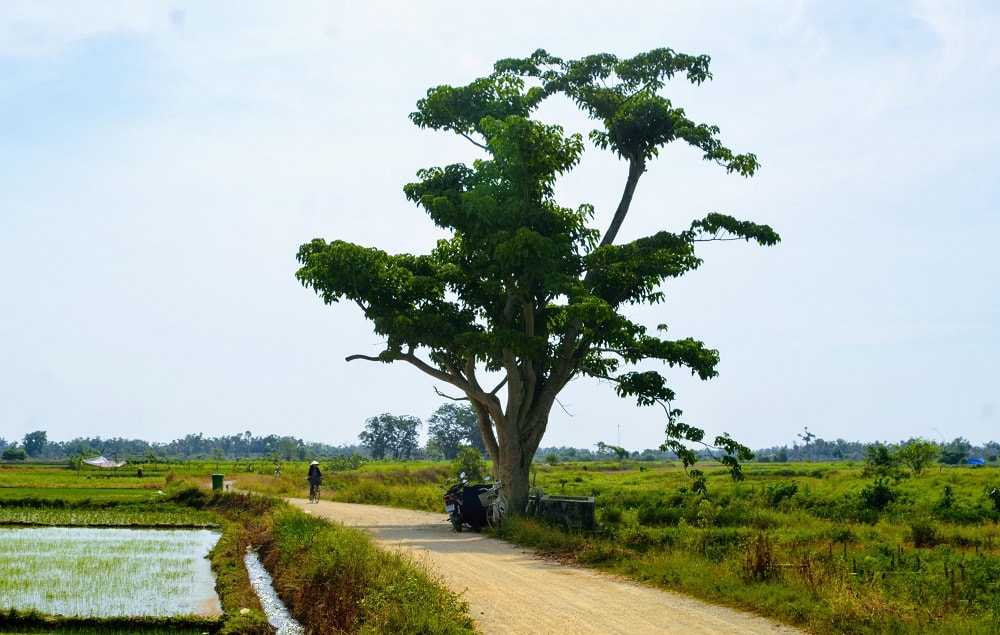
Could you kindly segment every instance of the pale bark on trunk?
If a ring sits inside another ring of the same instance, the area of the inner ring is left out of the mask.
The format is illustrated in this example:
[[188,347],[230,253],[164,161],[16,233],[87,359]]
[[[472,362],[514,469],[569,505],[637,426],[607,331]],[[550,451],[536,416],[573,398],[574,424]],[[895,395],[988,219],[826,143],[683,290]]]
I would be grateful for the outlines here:
[[[494,467],[494,476],[504,483],[504,493],[508,499],[510,513],[520,513],[526,506],[529,492],[531,467],[535,453],[539,446],[547,426],[548,417],[553,401],[546,399],[525,413],[520,413],[520,421],[509,413],[505,415],[502,411],[487,408],[482,404],[473,402],[473,407],[479,418],[479,426]],[[495,425],[496,435],[494,436],[490,417]]]

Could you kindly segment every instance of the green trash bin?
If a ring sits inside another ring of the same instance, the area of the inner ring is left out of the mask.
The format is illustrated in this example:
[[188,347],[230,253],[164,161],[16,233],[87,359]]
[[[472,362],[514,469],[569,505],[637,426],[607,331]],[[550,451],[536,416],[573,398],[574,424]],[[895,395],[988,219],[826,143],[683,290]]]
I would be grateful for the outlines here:
[[223,490],[223,484],[224,474],[212,474],[212,490]]

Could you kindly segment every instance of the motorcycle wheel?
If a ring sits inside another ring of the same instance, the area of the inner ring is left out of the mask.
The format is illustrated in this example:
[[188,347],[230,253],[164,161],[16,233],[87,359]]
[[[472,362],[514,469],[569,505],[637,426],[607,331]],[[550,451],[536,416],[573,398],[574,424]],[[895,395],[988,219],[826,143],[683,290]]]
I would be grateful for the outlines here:
[[453,528],[456,533],[462,533],[462,523],[460,517],[456,514],[450,515],[450,520]]

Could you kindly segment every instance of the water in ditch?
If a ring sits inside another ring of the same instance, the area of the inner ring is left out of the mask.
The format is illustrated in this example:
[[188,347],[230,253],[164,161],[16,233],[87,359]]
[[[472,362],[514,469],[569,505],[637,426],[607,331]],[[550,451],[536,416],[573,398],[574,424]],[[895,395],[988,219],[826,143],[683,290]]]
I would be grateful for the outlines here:
[[259,598],[269,623],[276,629],[276,635],[304,635],[305,632],[301,625],[290,616],[286,608],[274,590],[271,577],[258,558],[256,553],[248,547],[244,560],[250,579],[251,583]]

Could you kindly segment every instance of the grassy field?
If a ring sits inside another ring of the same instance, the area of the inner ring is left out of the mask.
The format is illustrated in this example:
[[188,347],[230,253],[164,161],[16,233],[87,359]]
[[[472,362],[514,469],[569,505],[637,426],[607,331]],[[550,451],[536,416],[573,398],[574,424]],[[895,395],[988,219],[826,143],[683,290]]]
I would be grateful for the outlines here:
[[[274,585],[294,618],[312,632],[417,633],[473,633],[471,618],[464,603],[408,558],[380,551],[366,535],[306,515],[274,497],[210,491],[211,475],[220,468],[213,462],[170,465],[168,470],[138,477],[131,473],[91,474],[58,466],[0,467],[0,526],[218,527],[223,534],[210,556],[224,615],[221,620],[187,616],[140,616],[77,618],[39,614],[26,607],[0,608],[0,632],[33,633],[146,633],[240,633],[250,635],[271,633],[271,628],[251,586],[242,560],[248,546],[256,550],[273,575]],[[22,566],[14,559],[0,568]],[[87,594],[89,585],[76,585]]]
[[[538,467],[533,476],[536,485],[550,494],[596,497],[598,531],[564,531],[533,518],[513,518],[500,532],[502,538],[539,549],[555,558],[614,572],[713,602],[752,611],[816,633],[1000,633],[1000,469],[933,466],[919,475],[899,471],[878,476],[865,473],[863,464],[748,464],[745,482],[733,482],[722,472],[709,471],[707,493],[696,492],[682,468],[662,463],[589,463]],[[323,539],[328,548],[314,552],[302,538],[320,529],[272,506],[280,496],[306,497],[305,464],[284,464],[281,475],[235,470],[225,475],[226,481],[268,497],[206,496],[211,473],[225,471],[226,463],[190,463],[137,480],[134,475],[90,480],[95,493],[62,499],[43,496],[44,490],[75,489],[73,475],[36,469],[16,485],[32,491],[22,501],[40,498],[49,503],[16,508],[22,523],[33,514],[133,513],[180,514],[204,524],[207,518],[196,514],[225,515],[208,501],[227,507],[228,518],[240,520],[236,539],[224,534],[219,551],[241,556],[246,544],[265,545],[265,562],[280,573],[275,583],[289,597],[314,584],[330,584],[322,572],[343,567],[354,560],[329,560],[336,544],[353,545],[357,538],[334,529]],[[335,471],[326,465],[323,498],[442,512],[441,487],[454,468],[446,463],[369,463],[356,470]],[[164,488],[159,503],[97,497],[107,480],[138,491]],[[199,484],[203,498],[178,510],[178,488]],[[2,498],[18,490],[0,487],[0,523],[16,522]],[[225,567],[216,563],[221,589],[240,586],[227,581]],[[247,604],[223,598],[224,611]],[[242,509],[264,503],[247,501],[268,501],[268,511]],[[297,577],[310,564],[311,579]],[[0,485],[15,482],[0,472]],[[368,603],[388,610],[392,602]],[[414,594],[425,605],[432,596]],[[367,589],[368,582],[354,581],[353,586]],[[453,632],[463,632],[469,625],[459,623]],[[377,563],[374,555],[355,558]],[[59,524],[50,518],[37,524]]]
[[[919,475],[899,471],[878,477],[864,473],[863,464],[749,464],[744,482],[732,482],[722,470],[709,472],[707,493],[696,493],[684,471],[677,466],[647,463],[592,463],[538,467],[532,478],[549,494],[596,497],[598,530],[591,533],[564,531],[532,518],[512,519],[501,532],[504,539],[542,550],[556,558],[625,575],[639,581],[763,615],[818,633],[1000,633],[1000,469],[933,466]],[[324,498],[436,511],[442,511],[440,484],[450,475],[451,466],[441,463],[376,463],[352,471],[326,472]],[[248,475],[239,477],[240,486],[282,496],[305,496],[304,466],[285,465],[284,476]]]

